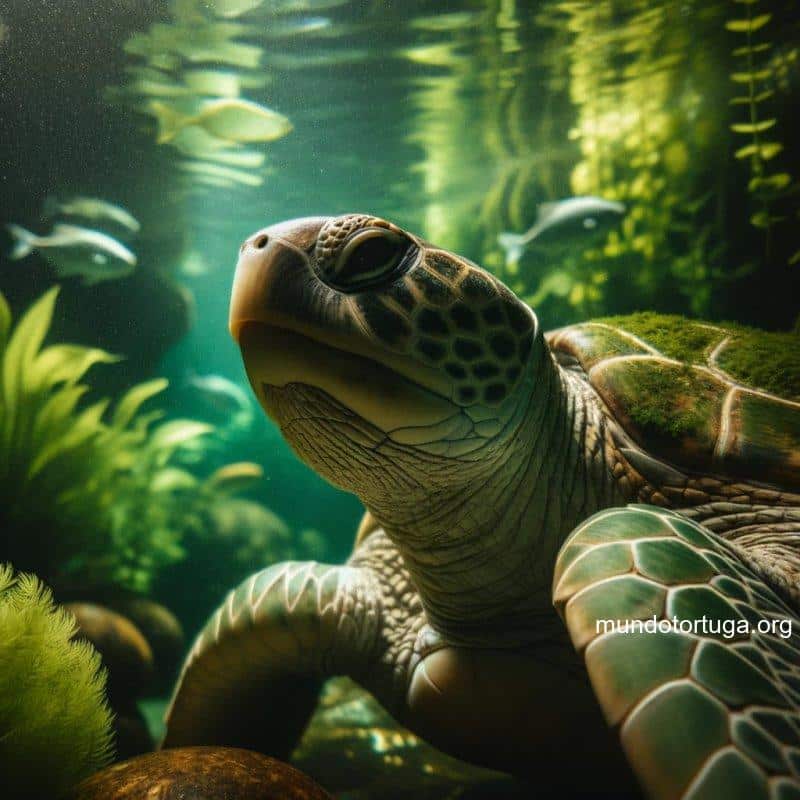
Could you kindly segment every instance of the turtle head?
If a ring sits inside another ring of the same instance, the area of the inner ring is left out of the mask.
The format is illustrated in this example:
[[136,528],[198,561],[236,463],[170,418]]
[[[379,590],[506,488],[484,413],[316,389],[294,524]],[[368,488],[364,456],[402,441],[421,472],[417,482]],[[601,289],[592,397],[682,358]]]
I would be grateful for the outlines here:
[[[437,461],[453,459],[480,460],[474,456],[507,433],[514,416],[524,412],[534,368],[534,343],[541,335],[533,312],[496,279],[470,261],[436,247],[382,219],[361,213],[335,217],[298,219],[268,227],[248,238],[241,247],[231,302],[230,328],[241,349],[249,378],[258,399],[299,455],[327,479],[360,495],[366,504],[389,480],[382,468],[398,470],[417,486],[422,478],[409,475],[422,460],[427,471],[425,485],[436,484]],[[446,471],[437,470],[442,482]]]

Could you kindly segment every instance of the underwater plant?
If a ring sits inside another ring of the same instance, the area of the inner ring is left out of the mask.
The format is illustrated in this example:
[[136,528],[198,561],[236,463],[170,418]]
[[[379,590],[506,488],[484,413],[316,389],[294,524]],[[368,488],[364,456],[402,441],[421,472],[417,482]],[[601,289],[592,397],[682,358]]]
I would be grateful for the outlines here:
[[81,381],[91,366],[119,361],[104,350],[69,344],[42,345],[50,326],[58,290],[53,288],[33,304],[13,328],[10,308],[0,295],[0,543],[0,557],[21,569],[34,571],[57,589],[72,585],[116,584],[145,591],[157,569],[182,557],[181,529],[173,523],[187,497],[169,479],[178,451],[212,431],[210,425],[190,420],[159,421],[162,412],[139,413],[143,404],[166,387],[167,381],[158,379],[134,386],[112,407],[108,399],[85,402],[90,387]]
[[[788,219],[775,210],[776,204],[798,191],[790,174],[775,165],[785,147],[777,135],[779,120],[776,114],[769,114],[764,108],[774,99],[779,81],[778,73],[784,62],[797,57],[797,48],[791,51],[787,59],[768,58],[773,45],[764,36],[764,29],[773,21],[773,14],[760,8],[760,0],[733,0],[741,9],[739,16],[726,22],[724,27],[739,38],[732,55],[737,61],[737,70],[729,77],[742,92],[730,99],[731,105],[743,109],[746,117],[731,123],[731,130],[742,137],[742,144],[735,150],[735,159],[748,162],[750,174],[747,190],[756,200],[758,207],[750,216],[750,222],[754,227],[764,230],[766,235],[766,248],[769,256],[772,227]],[[792,264],[800,262],[800,248],[789,257]],[[795,208],[794,219],[800,218],[800,208]]]
[[111,758],[111,714],[105,699],[106,673],[100,668],[100,657],[87,642],[72,640],[76,630],[75,618],[54,604],[51,593],[34,575],[17,573],[8,565],[0,565],[0,768],[4,798],[56,798],[73,785],[105,765]]

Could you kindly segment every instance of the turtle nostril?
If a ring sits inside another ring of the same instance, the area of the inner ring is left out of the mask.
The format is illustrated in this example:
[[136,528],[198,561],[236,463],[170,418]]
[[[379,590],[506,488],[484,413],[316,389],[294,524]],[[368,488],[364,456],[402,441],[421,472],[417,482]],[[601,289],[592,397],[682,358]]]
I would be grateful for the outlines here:
[[253,243],[255,248],[259,249],[263,249],[267,244],[269,240],[268,236],[266,234],[262,234]]

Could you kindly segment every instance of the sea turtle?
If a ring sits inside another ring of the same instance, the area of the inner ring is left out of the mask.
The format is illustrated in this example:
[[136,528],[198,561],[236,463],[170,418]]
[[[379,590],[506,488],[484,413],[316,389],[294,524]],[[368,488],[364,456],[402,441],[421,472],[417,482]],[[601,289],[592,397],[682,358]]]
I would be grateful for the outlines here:
[[[450,754],[557,785],[562,792],[628,789],[624,754],[646,793],[653,797],[800,797],[800,369],[797,337],[645,314],[580,324],[544,335],[532,310],[482,268],[374,216],[352,215],[287,221],[258,232],[241,245],[229,320],[256,396],[299,456],[329,481],[359,496],[367,510],[347,565],[287,562],[256,573],[231,593],[197,639],[187,659],[169,713],[165,746],[216,743],[251,746],[285,757],[305,724],[323,678],[344,673],[356,679],[405,725]],[[639,630],[612,629],[612,621],[641,620]]]

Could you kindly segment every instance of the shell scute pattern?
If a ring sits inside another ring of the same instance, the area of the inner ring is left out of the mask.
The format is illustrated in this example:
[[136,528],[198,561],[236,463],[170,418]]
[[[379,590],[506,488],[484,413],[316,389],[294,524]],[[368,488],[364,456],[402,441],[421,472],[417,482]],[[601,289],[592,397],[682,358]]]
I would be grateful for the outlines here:
[[[609,724],[619,727],[624,750],[649,795],[685,798],[737,794],[744,786],[751,798],[779,798],[800,775],[800,624],[796,614],[739,560],[731,546],[676,514],[644,505],[602,511],[581,525],[566,541],[557,561],[553,598],[577,648],[584,653],[592,684]],[[691,630],[673,626],[651,632],[633,627],[627,632],[598,624],[598,620],[671,620],[674,615],[681,621],[699,621]],[[663,559],[664,546],[689,549],[693,557]],[[651,586],[648,604],[643,584]]]
[[682,360],[668,355],[628,329],[621,318],[620,323],[588,322],[551,332],[547,337],[558,359],[581,370],[616,419],[636,443],[665,460],[696,472],[704,470],[727,476],[752,477],[755,472],[765,481],[779,485],[800,486],[800,402],[739,382],[730,369],[730,351],[737,349],[738,331],[687,320],[686,325],[702,333],[697,350]]

